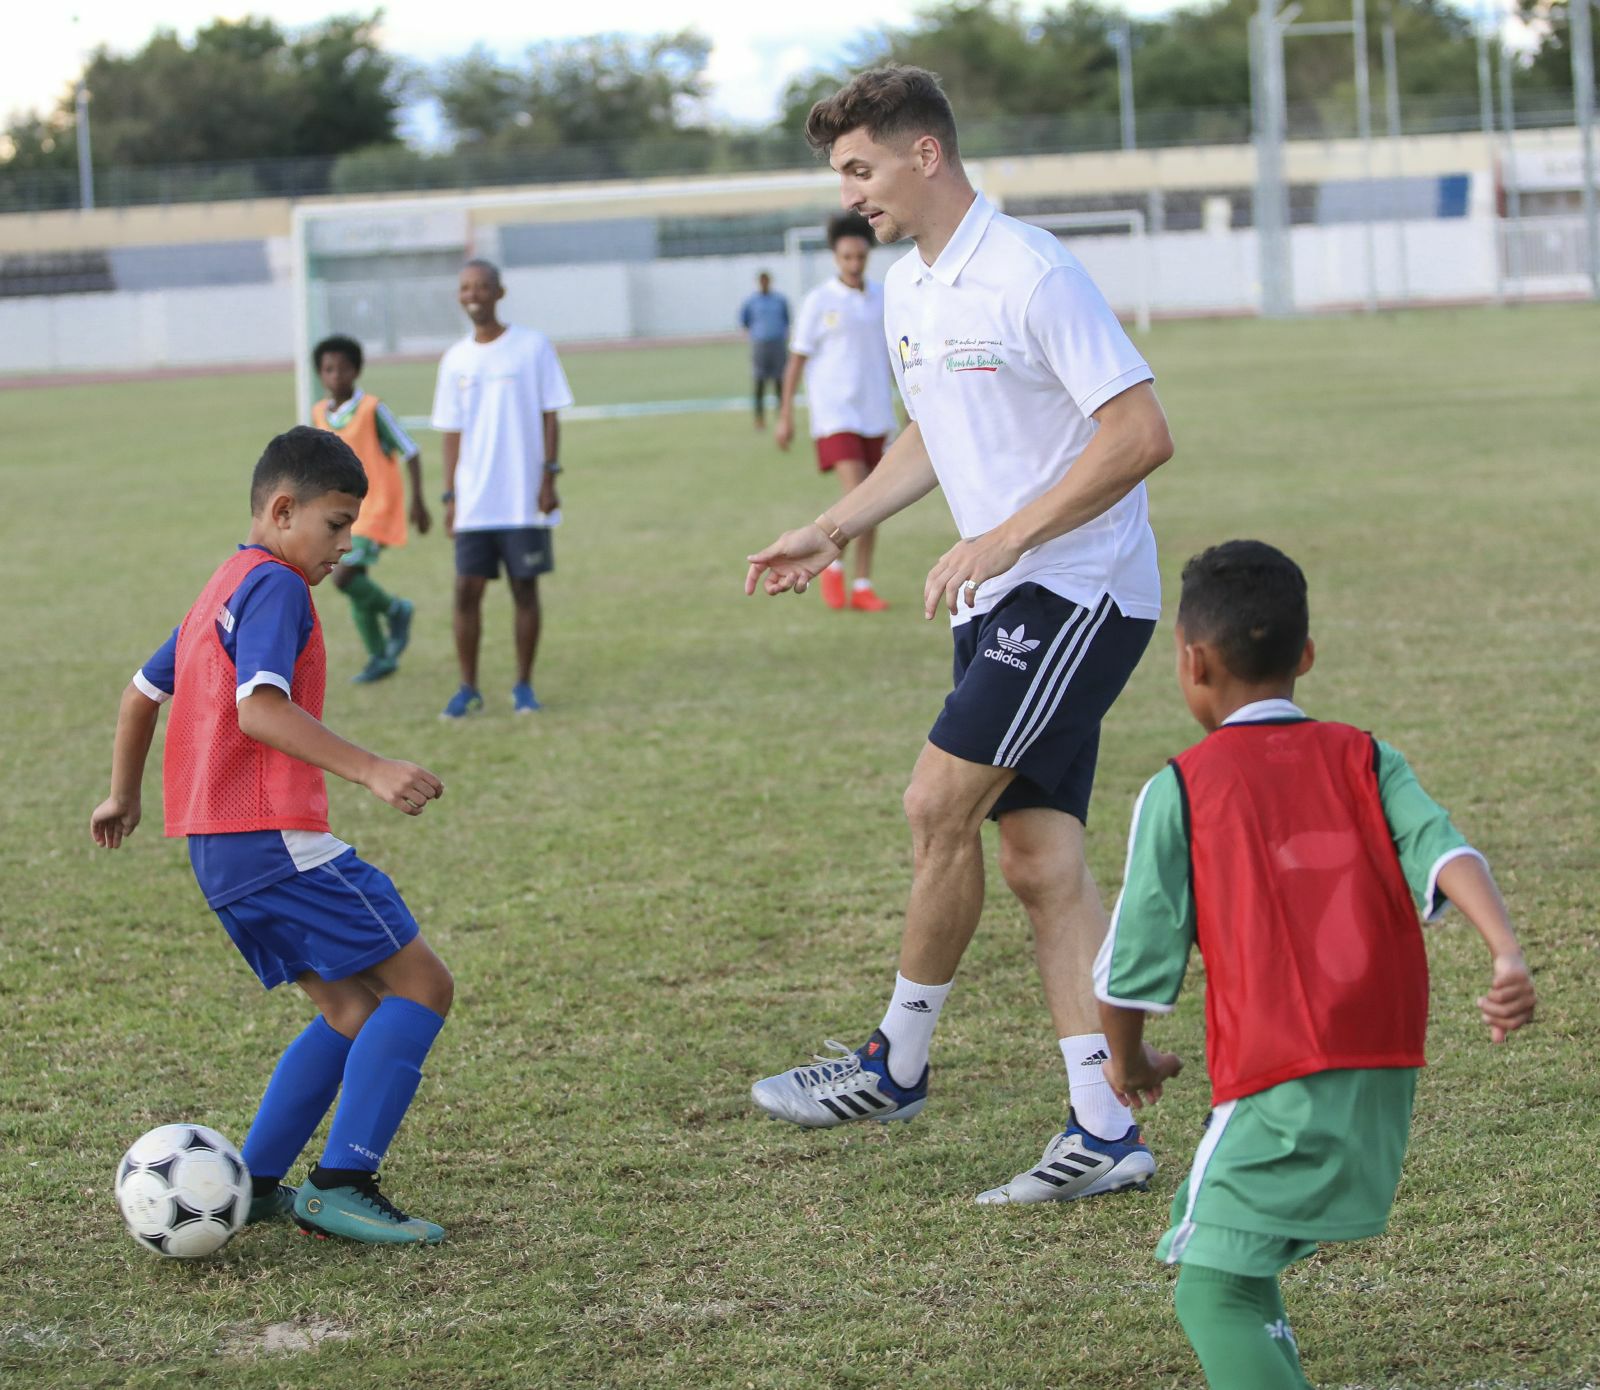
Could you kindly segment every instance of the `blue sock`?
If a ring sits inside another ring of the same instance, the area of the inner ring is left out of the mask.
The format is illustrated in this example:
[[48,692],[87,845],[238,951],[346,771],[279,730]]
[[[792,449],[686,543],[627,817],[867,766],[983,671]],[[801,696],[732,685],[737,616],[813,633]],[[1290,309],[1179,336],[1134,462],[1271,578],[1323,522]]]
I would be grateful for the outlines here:
[[422,1065],[445,1020],[425,1005],[390,995],[366,1021],[350,1049],[344,1072],[344,1087],[321,1163],[322,1168],[376,1172],[420,1083]]
[[311,1137],[339,1090],[353,1041],[340,1034],[319,1014],[286,1048],[271,1077],[245,1141],[241,1154],[253,1178],[282,1178]]

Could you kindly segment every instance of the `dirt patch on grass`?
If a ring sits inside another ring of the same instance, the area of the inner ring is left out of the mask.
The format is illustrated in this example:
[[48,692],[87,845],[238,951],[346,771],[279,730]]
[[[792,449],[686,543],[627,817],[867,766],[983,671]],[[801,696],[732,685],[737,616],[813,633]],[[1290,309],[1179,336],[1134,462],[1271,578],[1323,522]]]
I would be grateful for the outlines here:
[[220,1348],[221,1354],[236,1357],[251,1357],[282,1354],[297,1354],[315,1350],[322,1342],[347,1340],[352,1334],[324,1320],[312,1320],[304,1323],[288,1322],[274,1323],[258,1329],[243,1325],[234,1327]]

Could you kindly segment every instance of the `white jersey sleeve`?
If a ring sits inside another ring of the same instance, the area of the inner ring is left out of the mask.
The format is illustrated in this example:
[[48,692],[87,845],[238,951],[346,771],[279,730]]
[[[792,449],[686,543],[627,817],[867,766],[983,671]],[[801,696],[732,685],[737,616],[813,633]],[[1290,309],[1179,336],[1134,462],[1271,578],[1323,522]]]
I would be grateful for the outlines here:
[[1135,385],[1153,379],[1153,373],[1090,277],[1076,266],[1051,266],[1036,286],[1026,308],[1024,325],[1030,351],[1045,361],[1085,416],[1090,416],[1105,403]]

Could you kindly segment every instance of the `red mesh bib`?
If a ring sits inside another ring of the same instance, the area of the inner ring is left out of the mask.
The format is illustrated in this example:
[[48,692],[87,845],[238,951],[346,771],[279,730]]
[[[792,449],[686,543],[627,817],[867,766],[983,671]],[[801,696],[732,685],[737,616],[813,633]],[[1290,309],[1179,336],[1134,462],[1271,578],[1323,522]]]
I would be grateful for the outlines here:
[[[240,729],[237,712],[237,673],[216,630],[227,601],[257,565],[283,563],[260,549],[247,549],[235,554],[216,571],[185,618],[179,630],[176,653],[176,680],[163,759],[165,834],[169,837],[279,829],[329,831],[326,785],[323,771],[247,737]],[[327,657],[314,603],[312,631],[292,674],[290,699],[316,718],[322,717]]]
[[1198,942],[1206,969],[1207,1056],[1216,1104],[1296,1078],[1324,1070],[1422,1066],[1429,978],[1418,917],[1383,813],[1370,736],[1345,724],[1306,722],[1225,726],[1174,760],[1186,798]]

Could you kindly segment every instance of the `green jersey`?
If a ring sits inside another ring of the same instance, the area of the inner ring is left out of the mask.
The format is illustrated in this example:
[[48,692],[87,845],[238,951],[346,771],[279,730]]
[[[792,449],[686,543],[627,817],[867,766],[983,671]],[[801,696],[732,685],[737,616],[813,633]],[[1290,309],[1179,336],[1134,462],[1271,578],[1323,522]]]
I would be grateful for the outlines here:
[[[1393,1199],[1408,1134],[1416,1074],[1412,1068],[1325,1071],[1274,1086],[1217,1107],[1173,1209],[1173,1223],[1158,1252],[1172,1263],[1186,1258],[1247,1275],[1271,1272],[1312,1249],[1317,1240],[1352,1239],[1382,1231]],[[1095,994],[1106,1003],[1160,1013],[1174,1008],[1196,939],[1196,917],[1190,882],[1189,841],[1179,777],[1170,766],[1146,783],[1135,806],[1124,884],[1095,967]],[[1439,872],[1455,857],[1476,854],[1442,809],[1425,793],[1399,751],[1377,740],[1376,767],[1381,805],[1408,885],[1425,920],[1436,920],[1449,906],[1438,886]],[[1289,701],[1273,700],[1246,706],[1227,723],[1305,719],[1305,715]]]

